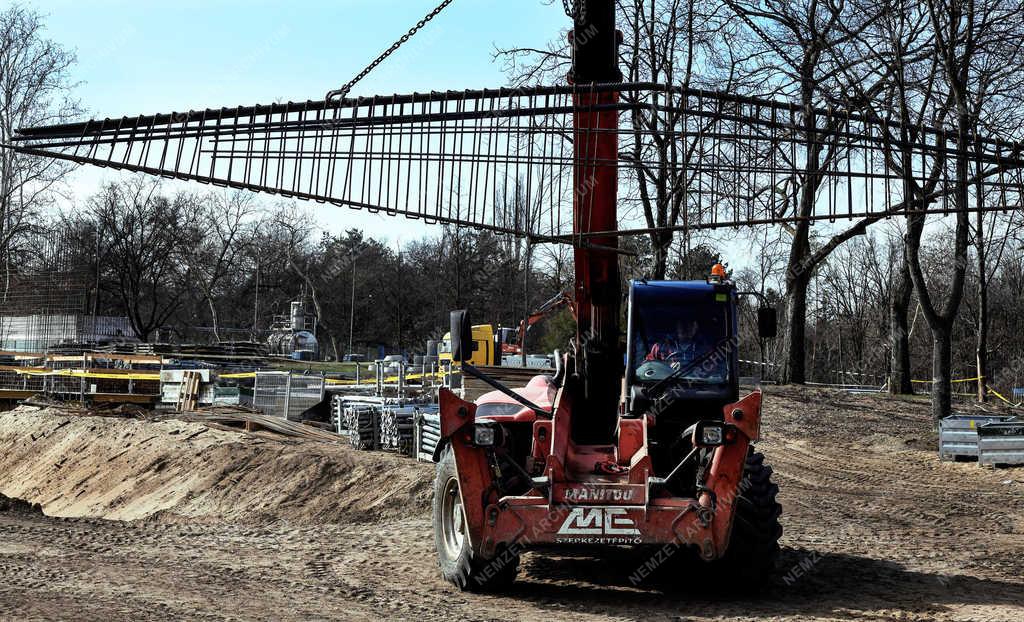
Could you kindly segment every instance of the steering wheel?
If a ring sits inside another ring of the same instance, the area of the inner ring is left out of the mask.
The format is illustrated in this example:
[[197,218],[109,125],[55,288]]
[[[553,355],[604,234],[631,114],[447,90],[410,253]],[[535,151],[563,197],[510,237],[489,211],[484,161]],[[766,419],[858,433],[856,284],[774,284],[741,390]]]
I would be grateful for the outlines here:
[[659,360],[646,361],[639,366],[636,371],[636,376],[641,379],[650,380],[657,380],[665,377],[672,373],[674,369],[672,365],[666,362]]

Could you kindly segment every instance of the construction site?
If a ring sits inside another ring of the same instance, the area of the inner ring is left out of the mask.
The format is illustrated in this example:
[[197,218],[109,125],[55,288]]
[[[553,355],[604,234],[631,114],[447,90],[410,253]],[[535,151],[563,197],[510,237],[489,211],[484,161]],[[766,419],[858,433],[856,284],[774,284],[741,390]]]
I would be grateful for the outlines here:
[[[90,19],[134,19],[68,8],[48,17],[16,4],[0,11],[0,550],[0,620],[816,620],[1010,622],[1024,620],[1024,274],[1024,47],[1024,3],[877,1],[858,3],[563,0],[499,4],[447,0],[346,12],[357,46],[344,49],[371,62],[348,82],[310,99],[259,104],[107,117],[78,107],[78,76],[98,77],[73,30]],[[444,79],[476,79],[468,59],[484,26],[495,29],[486,55],[507,80],[498,88],[397,89],[422,78],[406,63],[433,32],[432,64],[462,67]],[[246,62],[314,40],[333,53],[317,24],[301,35],[278,30]],[[137,60],[101,49],[111,69],[148,62],[140,47]],[[237,8],[213,7],[203,19],[217,25],[237,18]],[[509,25],[518,18],[548,27],[540,41]],[[396,82],[396,94],[366,95],[378,78]],[[441,53],[455,30],[466,33],[462,51]],[[131,93],[132,83],[109,80],[100,87]],[[131,28],[111,46],[139,45]],[[159,31],[140,26],[153,47],[163,44]],[[243,27],[219,44],[247,42]],[[282,20],[275,6],[253,23]]]

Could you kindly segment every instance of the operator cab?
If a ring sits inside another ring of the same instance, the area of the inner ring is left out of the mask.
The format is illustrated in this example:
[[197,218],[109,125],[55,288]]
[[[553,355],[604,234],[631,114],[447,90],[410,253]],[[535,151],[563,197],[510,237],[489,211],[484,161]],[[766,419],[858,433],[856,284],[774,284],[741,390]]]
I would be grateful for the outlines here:
[[[739,399],[738,300],[741,295],[726,277],[724,267],[716,265],[707,279],[700,281],[633,281],[630,285],[624,401],[624,415],[631,418],[646,417],[649,422],[649,451],[656,473],[665,473],[679,463],[693,447],[685,431],[698,422],[723,420],[723,408]],[[762,305],[758,312],[758,333],[761,338],[773,338],[775,331],[775,311]],[[688,494],[693,491],[678,489],[677,494]]]
[[627,412],[639,416],[656,401],[664,401],[667,395],[673,401],[711,401],[723,405],[735,401],[738,396],[738,370],[736,300],[736,290],[731,284],[711,281],[632,281],[630,288],[626,385]]

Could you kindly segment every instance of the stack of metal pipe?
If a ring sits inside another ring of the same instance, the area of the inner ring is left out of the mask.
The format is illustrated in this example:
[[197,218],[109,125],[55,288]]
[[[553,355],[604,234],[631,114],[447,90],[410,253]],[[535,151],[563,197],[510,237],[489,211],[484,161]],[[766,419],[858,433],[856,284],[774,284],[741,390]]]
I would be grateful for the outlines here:
[[414,417],[417,411],[416,406],[385,406],[380,412],[380,439],[382,449],[398,452],[403,455],[412,455],[414,436]]
[[345,425],[351,446],[358,450],[371,450],[379,448],[379,408],[366,404],[350,404],[345,407],[344,412]]
[[440,417],[437,405],[417,405],[414,421],[416,451],[414,456],[417,460],[432,461],[434,452],[440,439]]
[[346,404],[343,395],[333,395],[331,402],[331,423],[335,431],[341,435],[346,435],[348,431],[345,412]]

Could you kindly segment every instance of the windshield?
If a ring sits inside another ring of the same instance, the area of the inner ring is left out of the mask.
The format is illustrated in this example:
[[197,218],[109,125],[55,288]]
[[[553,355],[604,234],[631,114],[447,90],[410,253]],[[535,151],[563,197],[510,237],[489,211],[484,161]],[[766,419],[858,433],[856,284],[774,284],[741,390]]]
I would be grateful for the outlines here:
[[707,303],[668,301],[657,303],[647,302],[635,311],[632,359],[634,378],[639,381],[659,381],[707,354],[707,358],[678,376],[681,381],[719,384],[728,381],[729,343],[729,305],[718,302]]

